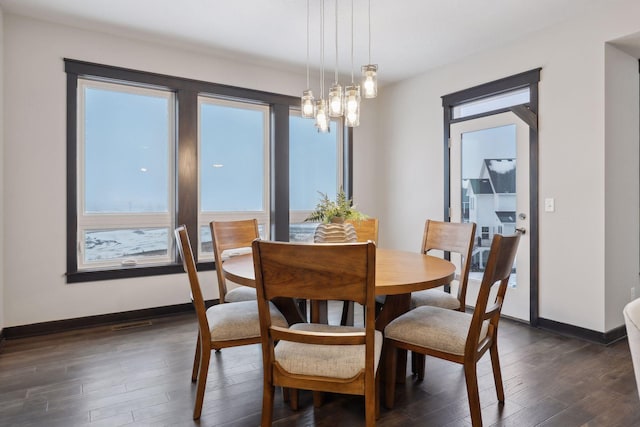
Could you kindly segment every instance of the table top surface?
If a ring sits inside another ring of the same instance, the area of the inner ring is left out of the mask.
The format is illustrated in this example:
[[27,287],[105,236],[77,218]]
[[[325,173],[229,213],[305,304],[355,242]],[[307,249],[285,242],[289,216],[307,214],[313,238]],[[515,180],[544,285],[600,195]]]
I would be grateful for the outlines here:
[[[453,280],[455,273],[455,268],[454,264],[444,259],[419,253],[377,248],[376,253],[376,295],[392,295],[403,294],[444,285],[449,283]],[[255,277],[251,253],[232,257],[223,262],[223,270],[227,279],[238,284],[255,287]]]

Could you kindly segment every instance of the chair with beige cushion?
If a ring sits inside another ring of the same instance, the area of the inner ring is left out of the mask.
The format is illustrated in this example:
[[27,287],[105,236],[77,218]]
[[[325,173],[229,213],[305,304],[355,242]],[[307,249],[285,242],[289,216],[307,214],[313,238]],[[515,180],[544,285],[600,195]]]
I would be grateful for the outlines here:
[[[210,359],[211,351],[236,346],[260,343],[260,324],[256,300],[214,305],[207,310],[201,289],[189,237],[185,226],[180,226],[175,231],[176,240],[183,266],[188,276],[192,298],[198,321],[198,336],[194,369],[192,373],[192,381],[197,381],[196,397],[193,418],[198,420],[201,414]],[[284,327],[288,326],[286,320],[274,305],[270,304],[272,324]]]
[[[464,312],[466,307],[466,295],[468,279],[476,227],[476,223],[462,223],[427,220],[424,228],[421,252],[426,254],[434,250],[458,254],[460,258],[460,267],[456,274],[456,278],[458,283],[457,292],[453,293],[447,292],[442,287],[415,292],[411,294],[411,307],[425,306],[435,306]],[[412,354],[412,369],[419,379],[424,379],[424,356],[417,354]]]
[[219,293],[220,303],[231,302],[248,301],[256,299],[255,289],[247,286],[239,286],[232,289],[227,288],[226,280],[221,266],[225,258],[225,251],[236,250],[246,248],[250,248],[253,240],[260,237],[258,227],[258,223],[256,219],[248,219],[250,220],[227,221],[214,221],[210,222],[210,228],[211,232]]
[[[251,219],[247,220],[227,221],[213,221],[209,224],[211,233],[219,295],[219,303],[222,304],[230,302],[255,301],[256,297],[255,289],[247,286],[239,286],[229,290],[226,283],[226,279],[221,266],[230,251],[250,248],[253,240],[259,237],[258,223],[256,219]],[[194,357],[193,372],[192,379],[195,380],[199,367],[199,346],[196,344],[196,353]]]
[[636,381],[636,385],[640,395],[640,298],[628,303],[623,310],[628,340]]
[[[447,360],[463,365],[465,376],[472,423],[474,427],[482,425],[476,366],[477,362],[488,349],[490,353],[497,396],[500,402],[504,402],[504,396],[497,344],[498,326],[502,306],[521,234],[510,236],[503,236],[496,234],[493,239],[488,259],[473,314],[434,306],[420,306],[400,316],[388,324],[384,331],[385,336],[386,386],[386,406],[391,409],[394,404],[396,366],[398,349],[406,350]],[[496,300],[489,305],[489,296],[492,289],[497,284]]]
[[[264,383],[263,388],[262,427],[270,426],[272,422],[274,399],[274,386],[281,386],[286,388],[363,395],[365,399],[365,417],[367,426],[374,426],[377,409],[376,386],[376,375],[382,347],[382,333],[375,330],[374,306],[375,282],[375,245],[370,243],[331,244],[313,245],[255,240],[253,244],[253,252],[262,342]],[[364,328],[312,323],[300,323],[287,328],[276,324],[268,307],[271,300],[278,297],[318,300],[352,300],[365,306],[366,318]]]

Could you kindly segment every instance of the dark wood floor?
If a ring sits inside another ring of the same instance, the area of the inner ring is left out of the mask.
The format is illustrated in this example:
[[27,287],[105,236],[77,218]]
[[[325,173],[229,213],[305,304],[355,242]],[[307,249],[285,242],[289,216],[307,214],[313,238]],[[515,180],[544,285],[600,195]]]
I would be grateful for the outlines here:
[[[195,314],[153,319],[149,325],[116,330],[104,327],[5,342],[0,353],[0,425],[5,426],[179,426],[258,426],[260,421],[262,376],[260,348],[256,345],[223,350],[212,357],[202,417],[199,422],[191,421],[195,386],[190,381],[196,330]],[[488,355],[479,363],[479,379],[484,426],[640,426],[640,406],[626,339],[608,347],[555,335],[506,320],[502,322],[499,343],[506,398],[504,406],[497,405]],[[382,408],[378,426],[471,426],[461,366],[428,357],[425,380],[421,383],[408,376],[405,384],[398,384],[396,409],[390,411]],[[310,392],[301,392],[301,410],[293,412],[283,402],[279,392],[275,405],[274,426],[354,426],[365,425],[362,398],[330,395],[322,407],[314,409]]]

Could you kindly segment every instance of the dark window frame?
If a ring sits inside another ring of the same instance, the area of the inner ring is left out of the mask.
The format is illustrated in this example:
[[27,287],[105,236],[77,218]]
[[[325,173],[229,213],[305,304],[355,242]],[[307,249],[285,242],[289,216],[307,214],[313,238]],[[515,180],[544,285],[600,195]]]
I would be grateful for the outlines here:
[[[198,214],[197,169],[191,166],[197,163],[197,95],[202,94],[251,102],[259,102],[269,105],[271,126],[270,149],[270,223],[272,239],[287,242],[289,234],[289,113],[291,108],[299,108],[299,98],[286,95],[124,68],[64,58],[67,81],[67,271],[66,275],[67,283],[71,283],[183,273],[182,265],[178,263],[156,266],[125,267],[114,269],[99,269],[78,271],[77,258],[77,170],[78,166],[77,151],[77,100],[78,78],[92,78],[129,84],[148,85],[168,89],[176,94],[177,111],[176,124],[176,200],[175,225],[186,224],[191,242],[198,243]],[[352,130],[344,126],[343,183],[349,198],[352,192]],[[215,264],[210,261],[198,262],[198,270],[212,270]]]

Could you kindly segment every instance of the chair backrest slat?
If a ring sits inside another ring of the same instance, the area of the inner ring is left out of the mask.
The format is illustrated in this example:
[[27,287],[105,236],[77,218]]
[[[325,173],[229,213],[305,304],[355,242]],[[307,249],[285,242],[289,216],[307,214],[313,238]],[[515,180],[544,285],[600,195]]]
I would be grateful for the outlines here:
[[461,223],[427,220],[424,229],[422,247],[422,253],[426,253],[432,250],[438,250],[457,253],[461,255],[461,264],[460,277],[457,297],[461,304],[460,310],[464,310],[466,302],[466,294],[468,279],[468,275],[470,267],[476,228],[476,223]]
[[253,240],[259,237],[259,231],[257,219],[248,219],[250,220],[228,221],[212,221],[210,225],[216,270],[219,292],[220,303],[224,303],[227,292],[226,280],[223,273],[221,266],[223,262],[223,252],[231,249],[250,248]]
[[[367,253],[371,250],[368,244],[359,243],[343,244],[291,244],[280,242],[255,241],[253,247],[254,262],[257,282],[262,282],[266,298],[270,300],[276,297],[293,297],[314,300],[350,300],[363,304],[367,303],[368,292],[375,292],[374,288],[369,288],[371,265],[362,261],[367,259]],[[373,247],[374,256],[372,262],[375,262],[375,247]]]

